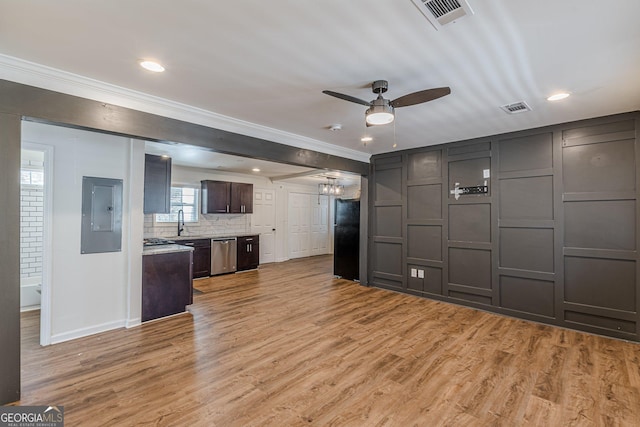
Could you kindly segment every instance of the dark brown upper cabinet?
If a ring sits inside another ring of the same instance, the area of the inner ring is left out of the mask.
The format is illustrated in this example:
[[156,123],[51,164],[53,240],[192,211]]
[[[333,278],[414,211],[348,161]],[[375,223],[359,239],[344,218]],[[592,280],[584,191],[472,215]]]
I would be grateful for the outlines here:
[[253,213],[253,184],[239,183],[231,183],[231,213]]
[[205,180],[201,181],[202,197],[202,214],[227,213],[253,213],[253,184],[235,183],[220,181]]
[[170,213],[171,174],[171,158],[148,154],[145,154],[145,160],[144,183],[144,193],[143,212],[146,214],[163,213]]
[[231,193],[230,191],[231,187],[231,182],[205,180],[201,182],[201,192],[202,196],[201,201],[201,210],[203,214],[222,213],[230,213]]

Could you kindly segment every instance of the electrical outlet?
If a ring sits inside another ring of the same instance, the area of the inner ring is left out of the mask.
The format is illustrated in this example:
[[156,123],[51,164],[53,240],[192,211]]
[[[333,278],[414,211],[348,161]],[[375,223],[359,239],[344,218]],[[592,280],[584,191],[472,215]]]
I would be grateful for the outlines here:
[[417,271],[418,275],[418,278],[423,279],[424,279],[424,270],[421,270],[421,269]]
[[411,268],[411,277],[416,278],[418,273],[417,274],[417,269],[415,268]]

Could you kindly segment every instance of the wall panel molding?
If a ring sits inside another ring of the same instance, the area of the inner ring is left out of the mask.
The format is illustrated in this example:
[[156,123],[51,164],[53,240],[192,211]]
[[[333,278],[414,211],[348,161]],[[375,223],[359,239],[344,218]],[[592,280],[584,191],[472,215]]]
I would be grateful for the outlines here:
[[[402,247],[403,277],[394,277],[396,290],[419,296],[470,306],[512,316],[640,342],[640,264],[639,260],[640,218],[637,205],[640,180],[638,139],[640,112],[632,112],[422,148],[371,157],[373,165],[381,159],[380,170],[403,169],[402,189],[393,193],[403,196],[401,200],[373,202],[371,206],[394,205],[402,210],[401,225],[404,235],[393,241]],[[487,194],[465,194],[456,199],[451,192],[456,182],[461,186],[483,185],[486,178]],[[429,259],[439,254],[432,249],[440,244],[442,260]],[[441,233],[426,232],[420,227],[437,227]],[[442,288],[433,285],[434,277],[442,279]],[[375,259],[370,259],[370,270],[376,270]],[[386,282],[379,287],[390,288]]]

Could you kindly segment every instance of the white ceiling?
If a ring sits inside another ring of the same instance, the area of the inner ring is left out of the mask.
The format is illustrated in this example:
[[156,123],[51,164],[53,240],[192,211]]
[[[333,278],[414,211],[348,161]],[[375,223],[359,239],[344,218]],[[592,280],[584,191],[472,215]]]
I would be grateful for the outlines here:
[[[335,178],[334,183],[346,186],[360,186],[360,176],[345,172],[322,170],[235,156],[211,151],[198,147],[182,144],[173,144],[145,141],[145,152],[149,154],[170,156],[173,165],[214,170],[221,172],[229,172],[268,178],[273,182],[284,182],[302,185],[315,185],[327,182],[327,178]],[[260,171],[253,171],[254,167]]]
[[[270,128],[370,154],[442,143],[574,120],[640,109],[640,0],[597,1],[593,0],[469,0],[475,13],[436,31],[410,0],[235,1],[169,0],[108,1],[67,0],[47,1],[0,1],[0,53]],[[374,79],[389,80],[388,99],[427,88],[450,85],[451,95],[428,103],[397,109],[395,125],[364,128],[364,107],[322,94],[323,89],[333,90],[368,100],[375,98],[368,87]],[[510,116],[499,109],[500,105],[525,100],[534,111]],[[152,74],[138,67],[138,59],[157,59],[167,67],[163,74]],[[544,98],[561,89],[573,95],[562,102],[550,103]],[[359,140],[367,133],[375,139],[365,147]],[[328,131],[329,124],[342,123],[342,131]]]

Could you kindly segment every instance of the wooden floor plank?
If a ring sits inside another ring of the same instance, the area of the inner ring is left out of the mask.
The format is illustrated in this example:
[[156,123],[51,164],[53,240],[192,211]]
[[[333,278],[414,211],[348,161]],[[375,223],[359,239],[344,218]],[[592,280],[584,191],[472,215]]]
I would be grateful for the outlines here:
[[42,348],[38,344],[39,312],[22,313],[22,405],[64,404],[67,425],[240,426],[403,426],[640,425],[640,345],[523,321],[467,308],[364,286],[331,276],[331,257],[321,256],[262,266],[259,270],[195,281],[198,290],[188,314]]

